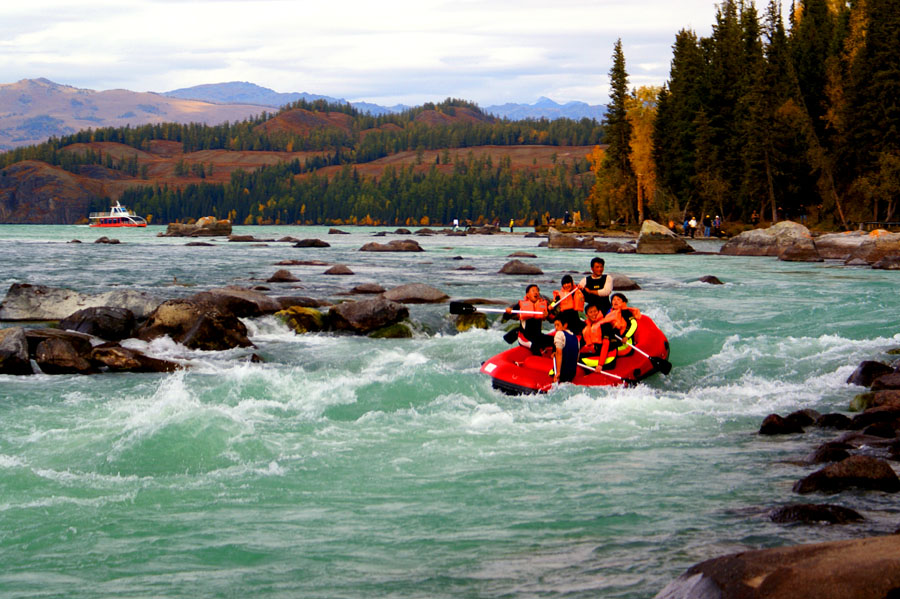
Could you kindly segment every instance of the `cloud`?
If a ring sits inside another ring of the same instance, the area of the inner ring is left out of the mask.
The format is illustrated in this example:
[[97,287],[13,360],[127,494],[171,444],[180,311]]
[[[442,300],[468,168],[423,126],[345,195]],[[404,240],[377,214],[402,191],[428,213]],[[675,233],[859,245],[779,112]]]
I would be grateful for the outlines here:
[[664,83],[675,35],[680,28],[692,28],[707,36],[716,8],[711,0],[625,2],[621,0],[451,0],[389,0],[382,2],[347,0],[337,3],[284,0],[227,1],[219,0],[84,0],[73,5],[69,0],[34,0],[0,8],[0,83],[40,77],[75,86],[94,89],[124,88],[140,91],[161,91],[201,84],[238,80],[249,81],[280,91],[305,91],[356,100],[413,104],[454,96],[486,105],[511,101],[532,102],[544,95],[559,101],[581,100],[596,104],[607,102],[610,57],[615,39],[621,36],[632,85]]

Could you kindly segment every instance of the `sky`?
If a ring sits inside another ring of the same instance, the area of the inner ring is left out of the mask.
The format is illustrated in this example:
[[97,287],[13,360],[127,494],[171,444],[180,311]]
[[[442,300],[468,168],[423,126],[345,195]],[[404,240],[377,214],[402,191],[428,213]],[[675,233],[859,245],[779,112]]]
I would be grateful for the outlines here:
[[631,87],[663,84],[667,78],[676,32],[686,28],[708,37],[715,15],[715,0],[425,0],[77,0],[4,1],[0,7],[0,84],[38,78],[92,90],[122,89],[161,92],[203,84],[244,80],[280,92],[304,92],[385,105],[416,105],[453,96],[486,106],[507,103],[535,103],[541,96],[563,103],[574,100],[600,105],[608,103],[609,73],[614,42],[621,37]]

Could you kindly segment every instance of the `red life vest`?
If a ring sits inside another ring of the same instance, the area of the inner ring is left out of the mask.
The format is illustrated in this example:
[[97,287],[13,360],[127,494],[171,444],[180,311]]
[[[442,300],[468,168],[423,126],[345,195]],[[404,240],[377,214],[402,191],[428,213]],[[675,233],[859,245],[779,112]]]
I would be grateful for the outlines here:
[[541,312],[541,315],[531,314],[519,314],[519,319],[522,321],[529,319],[541,319],[546,318],[548,311],[548,305],[546,299],[541,298],[536,302],[532,302],[527,299],[522,299],[518,301],[519,310]]
[[564,297],[557,305],[556,305],[560,312],[571,309],[581,313],[584,309],[585,299],[580,289],[576,289],[575,292],[567,297],[564,296],[568,293],[562,289],[554,293],[559,293],[559,297]]

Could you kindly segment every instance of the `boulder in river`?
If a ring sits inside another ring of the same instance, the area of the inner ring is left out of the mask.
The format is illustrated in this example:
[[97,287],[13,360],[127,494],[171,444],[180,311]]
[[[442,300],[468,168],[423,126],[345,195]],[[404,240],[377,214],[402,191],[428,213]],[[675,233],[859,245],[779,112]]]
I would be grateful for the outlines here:
[[18,321],[25,320],[60,320],[83,308],[105,306],[129,309],[138,320],[144,318],[158,306],[163,300],[143,292],[131,290],[119,290],[93,295],[80,293],[75,290],[22,283],[16,283],[11,285],[0,306],[0,320]]
[[368,243],[361,247],[359,251],[386,252],[421,252],[425,250],[414,240],[407,239],[403,240],[392,240],[386,244],[382,244],[375,242]]
[[158,235],[164,237],[199,237],[228,236],[232,234],[232,223],[228,220],[219,220],[214,217],[202,217],[193,224],[171,223],[167,226],[166,232]]
[[382,286],[375,283],[363,283],[356,286],[350,290],[349,294],[357,294],[361,295],[370,294],[380,294],[385,292],[385,290]]
[[780,435],[785,434],[804,433],[803,429],[796,421],[787,419],[782,417],[777,414],[770,414],[763,420],[758,434],[765,435]]
[[741,233],[727,241],[720,250],[720,254],[727,255],[750,256],[778,256],[781,251],[802,239],[811,239],[811,234],[805,226],[791,221],[782,221],[765,229],[755,229]]
[[347,266],[343,264],[337,264],[326,270],[323,274],[328,275],[354,275],[354,272]]
[[853,455],[839,462],[831,464],[811,474],[797,482],[793,487],[794,492],[805,494],[816,492],[834,493],[853,488],[883,491],[893,493],[900,491],[900,480],[892,468],[886,461],[866,455]]
[[815,242],[810,238],[798,238],[792,243],[782,248],[778,254],[778,259],[783,261],[804,262],[824,262],[817,249]]
[[656,595],[656,599],[848,599],[884,599],[891,596],[900,585],[900,535],[885,536],[765,549],[736,553],[704,561],[691,567]]
[[768,514],[771,521],[778,523],[798,523],[812,524],[816,523],[843,524],[860,521],[864,519],[859,513],[852,509],[836,505],[820,504],[794,504],[783,506],[773,510]]
[[554,227],[550,227],[548,231],[549,235],[547,243],[547,247],[552,248],[592,249],[594,248],[593,238],[585,240],[579,238],[573,235],[562,233]]
[[326,242],[319,239],[304,239],[296,242],[293,247],[298,248],[322,248],[331,247],[329,243]]
[[409,316],[409,310],[402,304],[380,297],[364,300],[342,303],[329,309],[328,316],[332,328],[362,334],[366,334],[402,320]]
[[151,372],[155,373],[172,372],[185,366],[176,362],[150,357],[137,350],[125,348],[115,343],[109,343],[94,347],[89,357],[92,362],[102,364],[112,371],[121,372]]
[[89,374],[97,372],[96,368],[70,343],[66,339],[58,338],[48,338],[39,343],[35,351],[35,360],[41,371],[47,374]]
[[169,300],[158,307],[138,330],[137,335],[142,340],[150,340],[166,335],[192,349],[221,350],[251,346],[245,325],[234,315],[222,313],[213,307],[186,300]]
[[860,363],[854,371],[848,378],[845,383],[849,384],[870,387],[876,378],[891,373],[895,370],[890,366],[881,362],[867,360]]
[[113,341],[121,340],[132,336],[136,325],[134,314],[129,309],[105,306],[81,309],[59,321],[59,328],[78,332]]
[[297,282],[301,280],[293,275],[289,270],[285,269],[279,269],[268,278],[266,282],[275,282],[279,283],[290,282]]
[[296,333],[300,333],[317,332],[325,330],[327,325],[325,315],[315,308],[296,306],[292,306],[276,313],[275,316],[280,319]]
[[640,233],[637,243],[636,253],[641,254],[677,254],[695,252],[694,248],[666,227],[651,220],[645,220],[642,224]]
[[383,296],[389,300],[402,303],[441,303],[450,298],[443,291],[423,283],[411,283],[395,287],[384,292]]
[[543,271],[535,265],[526,263],[517,259],[513,259],[502,266],[499,272],[500,274],[515,275],[542,275]]
[[705,283],[713,285],[721,285],[725,284],[717,277],[712,275],[706,275],[699,278],[698,281],[699,282]]
[[30,362],[27,339],[23,327],[0,329],[0,374],[17,375],[33,374],[33,369]]
[[900,372],[891,372],[877,377],[872,383],[870,388],[874,391],[888,390],[895,389],[900,389]]

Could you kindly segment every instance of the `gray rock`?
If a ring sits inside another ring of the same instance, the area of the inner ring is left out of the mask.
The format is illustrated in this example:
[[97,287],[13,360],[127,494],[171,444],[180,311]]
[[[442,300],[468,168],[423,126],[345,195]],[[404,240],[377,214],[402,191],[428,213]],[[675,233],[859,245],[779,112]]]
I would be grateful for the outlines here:
[[222,313],[229,313],[239,317],[251,317],[275,313],[283,307],[279,300],[271,297],[259,291],[235,286],[228,286],[221,288],[216,288],[191,296],[191,300],[197,303],[213,306]]
[[865,520],[862,516],[854,510],[842,506],[822,504],[793,504],[772,510],[769,514],[770,520],[777,523],[800,523],[811,524],[815,523],[844,524]]
[[380,294],[385,292],[385,289],[381,286],[377,284],[373,283],[365,283],[358,285],[350,290],[349,294]]
[[300,248],[321,248],[332,247],[328,243],[318,239],[304,239],[295,243],[293,247]]
[[822,262],[824,261],[817,250],[815,242],[811,239],[799,238],[789,245],[782,248],[778,254],[778,259],[783,261],[804,262]]
[[33,369],[30,363],[27,339],[24,330],[20,326],[0,330],[0,374],[17,375],[24,375],[33,374]]
[[871,265],[873,269],[892,270],[900,270],[900,255],[886,255]]
[[626,291],[641,290],[640,286],[626,275],[619,273],[608,273],[613,279],[613,287],[614,291]]
[[562,233],[553,227],[548,229],[549,237],[547,243],[547,247],[554,248],[570,248],[581,249],[585,248],[594,249],[593,239],[583,240],[572,235]]
[[639,254],[674,254],[695,252],[694,248],[666,227],[651,220],[645,220],[642,225],[640,234],[638,238],[636,252]]
[[741,233],[727,241],[720,250],[720,254],[727,255],[752,256],[778,256],[781,251],[803,239],[811,239],[811,234],[805,226],[789,221],[783,221],[765,229],[755,229]]
[[252,346],[247,336],[247,330],[244,324],[233,314],[223,314],[213,307],[186,300],[170,300],[160,305],[148,318],[146,323],[139,328],[137,335],[140,339],[148,341],[166,335],[189,348],[213,351]]
[[230,236],[232,233],[232,223],[228,220],[218,220],[213,217],[205,217],[200,219],[194,224],[169,223],[165,233],[159,235],[165,237],[197,237]]
[[84,294],[68,289],[48,287],[47,286],[15,283],[11,285],[0,307],[0,320],[60,320],[81,309],[104,306],[128,309],[139,319],[143,319],[163,301],[146,293],[132,290],[120,290],[94,295]]

